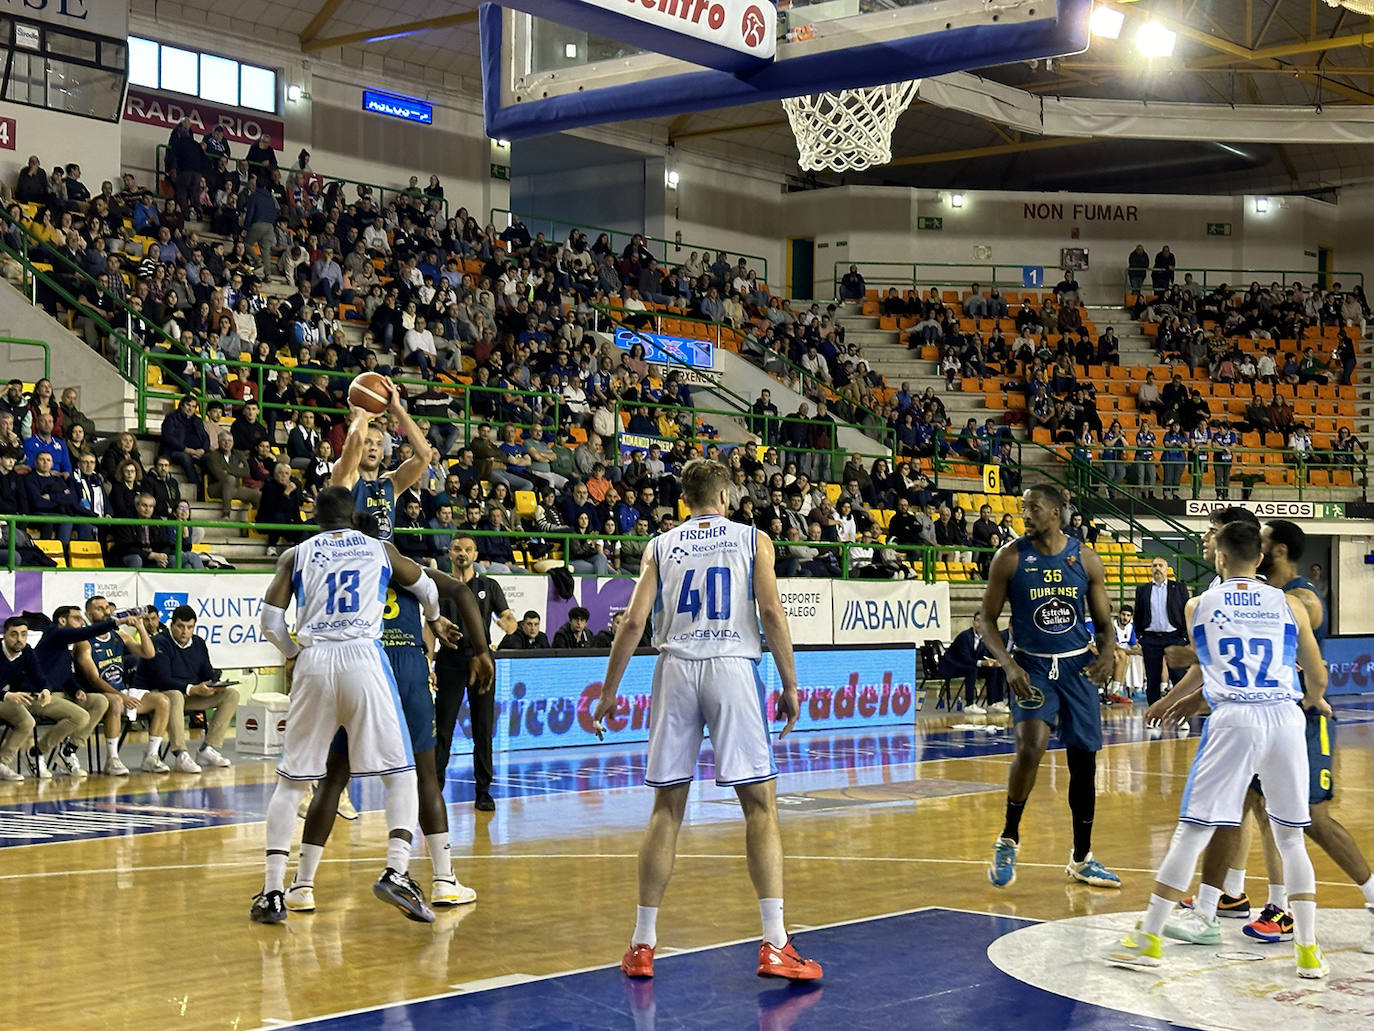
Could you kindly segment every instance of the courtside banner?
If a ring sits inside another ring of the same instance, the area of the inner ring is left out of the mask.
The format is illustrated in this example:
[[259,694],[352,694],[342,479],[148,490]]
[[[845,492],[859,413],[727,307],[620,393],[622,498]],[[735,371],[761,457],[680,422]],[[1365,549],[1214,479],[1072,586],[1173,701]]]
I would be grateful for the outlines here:
[[1328,666],[1329,673],[1328,696],[1374,693],[1374,637],[1361,635],[1345,637],[1328,637],[1323,647],[1323,654]]
[[948,584],[943,582],[931,584],[911,580],[899,581],[864,580],[860,581],[835,580],[832,585],[833,638],[836,645],[910,644],[931,641],[949,642],[952,638]]
[[[607,655],[570,656],[565,653],[543,657],[526,653],[496,653],[494,748],[499,752],[554,747],[617,745],[647,741],[655,655],[633,655],[620,685],[617,711],[607,719],[606,741],[598,741],[592,729],[591,715],[599,700],[607,662]],[[921,704],[915,678],[915,652],[911,647],[801,650],[795,653],[801,714],[796,729],[800,731],[911,724]],[[771,655],[765,654],[758,668],[766,714],[774,731],[780,728],[773,720],[781,687]],[[471,726],[466,702],[460,710],[453,748],[455,755],[471,753]]]
[[828,645],[832,643],[832,581],[828,579],[796,578],[785,578],[778,582],[780,598],[787,617],[794,644],[807,644]]
[[207,641],[211,662],[218,668],[244,668],[281,665],[282,657],[277,648],[261,636],[259,627],[263,597],[273,577],[271,573],[236,573],[217,575],[200,572],[143,572],[138,573],[138,604],[156,606],[164,623],[170,622],[172,612],[180,605],[190,605],[197,617],[196,633]]

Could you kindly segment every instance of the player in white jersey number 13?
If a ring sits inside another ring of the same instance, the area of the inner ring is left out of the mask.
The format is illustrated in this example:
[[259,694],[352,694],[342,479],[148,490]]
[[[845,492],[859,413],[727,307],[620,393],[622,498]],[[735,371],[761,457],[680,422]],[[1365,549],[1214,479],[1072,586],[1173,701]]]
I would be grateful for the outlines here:
[[[1315,873],[1304,844],[1303,829],[1310,821],[1304,714],[1295,701],[1308,708],[1320,705],[1329,678],[1305,607],[1255,577],[1261,554],[1259,529],[1244,521],[1227,524],[1215,538],[1216,563],[1223,578],[1220,584],[1188,602],[1187,622],[1203,677],[1203,690],[1211,711],[1183,793],[1179,821],[1168,852],[1158,872],[1147,911],[1139,927],[1104,955],[1110,964],[1146,970],[1162,964],[1162,934],[1174,906],[1183,899],[1200,855],[1217,827],[1240,826],[1251,776],[1257,773],[1264,785],[1266,810],[1282,860],[1288,897],[1293,913],[1297,974],[1304,978],[1323,978],[1329,970],[1316,939]],[[1300,687],[1297,666],[1305,673]]]
[[717,784],[734,787],[745,815],[748,868],[758,897],[763,928],[757,975],[811,981],[822,976],[819,963],[800,957],[786,935],[783,916],[783,859],[775,795],[776,768],[772,756],[764,690],[756,669],[761,657],[761,622],[783,686],[776,715],[788,719],[780,737],[790,732],[800,714],[791,638],[775,581],[773,544],[764,533],[725,518],[730,475],[721,463],[700,459],[687,463],[682,476],[683,495],[691,513],[681,526],[657,536],[647,551],[629,608],[614,640],[594,725],[603,734],[605,720],[618,712],[617,688],[651,615],[658,656],[653,680],[646,783],[655,788],[654,808],[639,853],[637,924],[620,967],[630,977],[652,977],[657,913],[674,865],[676,841],[706,727],[710,730]]
[[[330,744],[340,726],[348,733],[349,763],[353,776],[379,775],[386,790],[386,813],[389,830],[386,867],[373,893],[416,921],[432,922],[435,917],[407,872],[418,805],[415,765],[396,681],[382,648],[381,636],[388,583],[410,589],[436,637],[455,639],[454,625],[439,615],[437,588],[417,564],[401,555],[392,544],[374,539],[352,528],[354,500],[349,490],[332,486],[319,494],[315,511],[322,531],[282,555],[265,596],[261,619],[263,633],[288,659],[298,655],[276,787],[267,810],[265,881],[249,915],[258,923],[281,923],[285,918],[284,877],[299,804],[309,783],[324,779]],[[284,610],[295,596],[297,638],[287,633]]]

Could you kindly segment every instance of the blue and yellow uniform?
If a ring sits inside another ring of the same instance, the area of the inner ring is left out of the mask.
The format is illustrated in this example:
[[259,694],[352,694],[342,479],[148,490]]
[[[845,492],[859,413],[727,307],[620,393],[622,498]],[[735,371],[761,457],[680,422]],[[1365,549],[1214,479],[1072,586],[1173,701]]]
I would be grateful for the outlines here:
[[[1311,709],[1304,709],[1305,731],[1310,778],[1309,783],[1309,806],[1331,801],[1334,794],[1333,754],[1336,737],[1336,722]],[[1296,577],[1281,587],[1285,594],[1293,590],[1304,589],[1311,591],[1321,604],[1322,616],[1320,624],[1311,627],[1319,648],[1323,649],[1329,630],[1329,615],[1326,604],[1310,580],[1305,577]],[[1262,794],[1260,782],[1257,776],[1252,781],[1251,787]]]
[[116,631],[103,638],[97,637],[90,640],[92,659],[101,678],[116,690],[123,691],[126,687],[126,671],[124,661],[127,650],[125,643]]
[[[381,643],[396,682],[414,755],[435,749],[435,707],[429,684],[430,669],[423,642],[423,621],[418,600],[405,589],[389,584],[386,592]],[[347,736],[341,729],[330,746],[332,751],[347,755]]]
[[374,480],[366,480],[360,476],[352,488],[355,512],[367,511],[378,519],[378,540],[391,541],[393,537],[395,502],[395,490],[393,480],[380,476]]
[[1083,673],[1093,660],[1089,647],[1092,637],[1086,611],[1089,579],[1082,562],[1082,542],[1070,536],[1062,552],[1048,556],[1037,551],[1028,537],[1017,541],[1017,567],[1009,583],[1012,649],[1018,664],[1026,671],[1032,685],[1032,698],[1011,697],[1013,721],[1040,720],[1056,727],[1063,745],[1096,752],[1102,743],[1099,692]]

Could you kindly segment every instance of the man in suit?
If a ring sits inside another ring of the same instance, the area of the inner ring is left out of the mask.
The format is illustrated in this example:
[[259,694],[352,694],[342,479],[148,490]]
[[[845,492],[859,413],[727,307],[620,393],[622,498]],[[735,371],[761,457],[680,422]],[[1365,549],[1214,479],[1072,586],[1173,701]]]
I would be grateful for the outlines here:
[[[1161,683],[1165,649],[1172,645],[1187,643],[1185,608],[1191,594],[1184,583],[1169,580],[1169,563],[1162,557],[1155,557],[1151,563],[1152,581],[1137,587],[1135,599],[1135,629],[1145,666],[1147,703],[1152,704],[1161,698]],[[1170,668],[1169,673],[1171,684],[1176,683],[1186,670]]]
[[[971,626],[958,634],[940,660],[939,676],[950,679],[964,678],[964,713],[981,715],[990,711],[1004,713],[1010,710],[1004,699],[1005,689],[1005,673],[997,660],[991,657],[982,636],[981,613],[975,612]],[[987,708],[974,704],[976,680],[980,676],[986,680]]]

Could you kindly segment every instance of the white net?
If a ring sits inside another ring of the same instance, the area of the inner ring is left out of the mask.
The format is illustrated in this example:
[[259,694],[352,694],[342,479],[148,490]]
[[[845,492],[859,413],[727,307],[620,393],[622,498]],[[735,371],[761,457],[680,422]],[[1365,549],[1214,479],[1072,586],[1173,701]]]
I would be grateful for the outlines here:
[[799,148],[799,166],[806,170],[818,171],[827,169],[840,172],[862,169],[891,162],[891,139],[897,120],[916,96],[920,80],[790,98],[782,101]]

